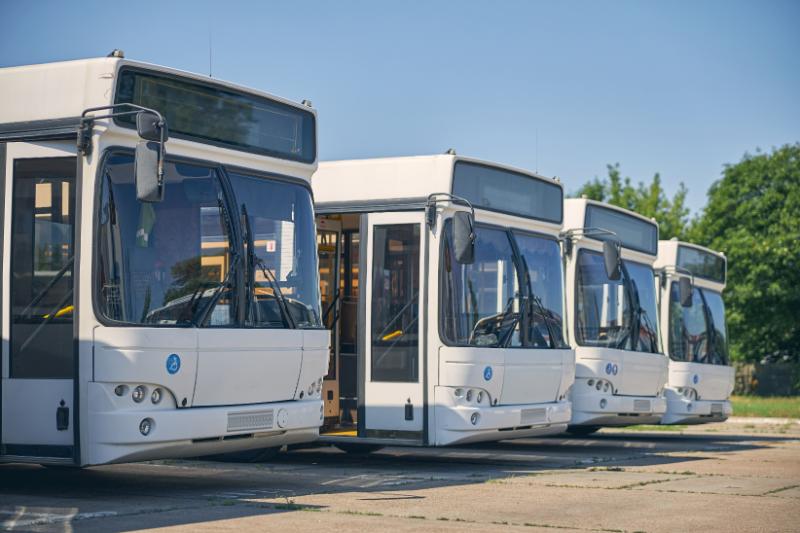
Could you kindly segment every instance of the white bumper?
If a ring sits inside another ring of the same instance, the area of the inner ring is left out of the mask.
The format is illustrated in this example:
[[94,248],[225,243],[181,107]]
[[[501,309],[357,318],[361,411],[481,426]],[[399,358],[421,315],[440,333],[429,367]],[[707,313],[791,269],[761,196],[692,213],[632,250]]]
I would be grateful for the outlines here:
[[666,399],[660,396],[619,396],[594,390],[588,387],[578,387],[582,394],[575,394],[574,388],[572,397],[573,409],[572,419],[569,425],[614,426],[622,426],[649,423],[658,423],[666,410]]
[[670,398],[667,402],[667,410],[661,421],[661,424],[698,424],[725,421],[732,413],[732,407],[729,400],[691,400],[675,395],[675,398]]
[[464,405],[456,400],[451,387],[435,387],[435,434],[432,444],[437,446],[545,435],[560,433],[564,430],[572,415],[571,403],[567,400],[555,402],[493,406]]
[[[96,464],[205,455],[313,441],[318,437],[323,405],[321,399],[219,407],[198,407],[178,409],[164,400],[164,406],[153,406],[146,401],[135,407],[120,409],[118,400],[111,395],[108,387],[97,383],[89,383],[89,425],[83,442],[89,447],[86,464]],[[143,419],[150,419],[152,428],[146,437],[139,429]]]

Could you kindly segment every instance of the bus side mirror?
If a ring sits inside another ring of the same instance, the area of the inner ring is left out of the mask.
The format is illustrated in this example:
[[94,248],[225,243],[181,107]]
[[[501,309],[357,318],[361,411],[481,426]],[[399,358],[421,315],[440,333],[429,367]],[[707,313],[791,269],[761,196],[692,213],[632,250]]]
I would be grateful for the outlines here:
[[142,111],[136,114],[136,121],[137,133],[142,140],[138,142],[135,153],[134,170],[137,198],[140,202],[162,202],[164,197],[163,174],[163,168],[165,153],[164,144],[168,137],[167,124],[156,114],[149,112]]
[[692,288],[692,284],[690,278],[684,276],[679,279],[679,286],[680,300],[682,307],[691,307],[693,302]]
[[458,263],[463,264],[472,264],[474,261],[475,235],[474,228],[474,221],[471,213],[463,211],[459,211],[454,214],[453,239],[455,258]]
[[140,111],[136,116],[136,122],[137,132],[140,138],[145,140],[157,142],[166,142],[168,139],[168,129],[166,123],[158,116],[153,113],[144,111]]
[[162,151],[160,143],[152,141],[142,140],[138,142],[135,152],[134,171],[137,200],[144,202],[159,202],[163,201],[164,193],[163,183],[159,171],[161,164]]
[[619,248],[616,242],[607,240],[603,242],[603,254],[606,273],[609,280],[615,281],[621,279],[620,257]]

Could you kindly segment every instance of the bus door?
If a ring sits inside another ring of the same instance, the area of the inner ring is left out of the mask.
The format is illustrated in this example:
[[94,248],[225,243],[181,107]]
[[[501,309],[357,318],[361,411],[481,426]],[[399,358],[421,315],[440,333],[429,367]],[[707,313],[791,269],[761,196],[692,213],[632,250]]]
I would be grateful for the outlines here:
[[328,369],[323,382],[322,394],[324,403],[324,416],[326,421],[331,420],[333,425],[338,424],[340,415],[340,347],[339,338],[342,291],[340,285],[340,260],[342,248],[342,239],[341,222],[327,217],[317,217],[317,238],[319,262],[320,292],[324,326],[331,331],[331,344],[329,358]]
[[359,421],[359,436],[370,438],[386,438],[423,443],[424,382],[425,370],[423,353],[424,293],[424,266],[423,261],[427,235],[422,211],[395,213],[371,213],[366,216],[367,243],[365,276],[364,327],[362,331],[364,393],[362,397],[364,417],[363,424]]
[[20,461],[42,459],[48,462],[72,463],[77,457],[74,440],[76,359],[73,327],[75,279],[78,273],[74,268],[76,160],[74,142],[6,143],[2,174],[2,216],[3,220],[2,253],[2,377],[0,395],[0,455]]

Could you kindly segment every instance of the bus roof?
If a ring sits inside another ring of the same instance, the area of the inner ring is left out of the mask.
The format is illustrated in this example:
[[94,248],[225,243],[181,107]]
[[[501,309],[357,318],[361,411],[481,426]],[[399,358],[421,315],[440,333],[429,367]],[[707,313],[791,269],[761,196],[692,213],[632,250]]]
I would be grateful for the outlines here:
[[[633,211],[603,202],[584,198],[573,198],[565,200],[565,230],[578,229],[599,228],[613,231],[621,242],[622,246],[655,257],[658,252],[658,224],[653,220]],[[586,237],[604,241],[607,237],[603,235],[591,235]],[[602,221],[594,220],[592,214],[607,214],[611,217],[596,217]]]
[[116,74],[122,66],[127,66],[183,77],[259,96],[308,111],[310,107],[261,91],[202,75],[171,68],[118,57],[93,58],[0,68],[0,101],[4,102],[0,109],[0,124],[79,117],[86,108],[112,104]]
[[721,291],[725,286],[727,273],[727,258],[723,253],[692,243],[675,239],[659,241],[658,250],[658,258],[654,266],[661,269],[685,269],[692,273],[694,277],[711,283]]
[[[490,170],[498,170],[532,180],[534,186],[546,186],[559,194],[559,204],[563,196],[563,186],[555,179],[547,178],[529,171],[502,164],[451,154],[391,157],[320,162],[319,167],[311,179],[316,203],[322,206],[370,206],[407,204],[417,206],[423,204],[429,195],[436,193],[454,193],[454,171],[459,162],[486,167]],[[561,224],[561,211],[559,207],[557,217],[539,217],[534,214],[517,211],[506,211],[515,216],[529,216]],[[504,211],[488,207],[471,199],[476,209],[485,208],[491,210]]]

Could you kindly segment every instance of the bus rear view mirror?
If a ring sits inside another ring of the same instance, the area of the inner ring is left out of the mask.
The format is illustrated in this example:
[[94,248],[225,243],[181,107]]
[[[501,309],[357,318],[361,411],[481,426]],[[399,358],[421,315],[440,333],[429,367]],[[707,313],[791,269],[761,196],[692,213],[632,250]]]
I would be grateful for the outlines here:
[[684,276],[679,279],[679,286],[680,300],[682,307],[691,307],[693,301],[692,288],[692,284],[690,278]]
[[471,213],[463,211],[459,211],[454,214],[453,238],[453,242],[455,257],[456,261],[461,264],[472,264],[474,260],[475,234],[474,229],[474,221]]
[[157,115],[150,112],[142,111],[136,114],[136,122],[137,132],[140,138],[145,140],[159,142],[165,142],[168,138],[168,131],[166,122]]
[[161,144],[153,141],[142,140],[138,142],[135,152],[134,173],[137,199],[142,202],[160,202],[163,200],[164,190],[163,184],[160,174],[163,154]]
[[605,269],[608,279],[614,281],[619,280],[621,276],[620,259],[619,246],[613,241],[607,240],[603,242],[603,253]]

